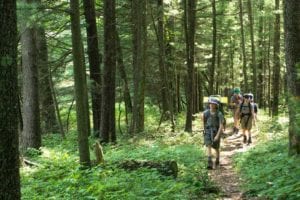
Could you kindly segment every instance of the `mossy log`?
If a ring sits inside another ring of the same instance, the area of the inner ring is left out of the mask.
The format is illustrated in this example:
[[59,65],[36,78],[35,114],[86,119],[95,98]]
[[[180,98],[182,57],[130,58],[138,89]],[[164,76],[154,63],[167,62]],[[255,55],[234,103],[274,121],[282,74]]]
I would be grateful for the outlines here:
[[178,166],[176,161],[154,161],[136,160],[128,160],[124,161],[118,165],[121,168],[128,170],[135,170],[139,168],[154,168],[158,170],[162,175],[168,176],[172,176],[176,178],[178,174]]

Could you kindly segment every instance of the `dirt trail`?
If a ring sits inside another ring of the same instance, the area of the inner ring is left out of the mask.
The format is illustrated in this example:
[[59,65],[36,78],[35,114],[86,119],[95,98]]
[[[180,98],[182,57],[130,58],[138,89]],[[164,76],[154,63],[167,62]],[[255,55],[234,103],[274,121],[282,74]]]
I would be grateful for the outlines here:
[[237,136],[236,134],[232,135],[232,132],[226,131],[224,135],[226,137],[222,140],[221,147],[220,166],[214,169],[209,171],[209,175],[212,180],[221,188],[223,194],[221,199],[226,200],[242,200],[247,199],[243,195],[240,187],[242,181],[234,170],[233,165],[232,157],[235,153],[247,151],[255,145],[256,139],[255,141],[256,132],[254,129],[252,132],[252,139],[253,143],[249,146],[242,143],[242,135],[238,134]]

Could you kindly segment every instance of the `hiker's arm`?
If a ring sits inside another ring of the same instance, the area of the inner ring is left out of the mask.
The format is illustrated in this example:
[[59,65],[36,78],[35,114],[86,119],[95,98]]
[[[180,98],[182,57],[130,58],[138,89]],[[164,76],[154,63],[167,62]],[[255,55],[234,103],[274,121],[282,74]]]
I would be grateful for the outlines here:
[[220,123],[218,131],[215,137],[214,136],[214,141],[216,141],[220,139],[223,129],[223,123]]
[[219,140],[223,131],[223,122],[224,118],[223,115],[219,115],[219,128],[217,133],[215,137],[214,136],[214,141],[215,141]]
[[234,126],[237,127],[238,125],[238,121],[240,117],[240,105],[239,105],[236,110],[234,117],[234,124],[235,122]]

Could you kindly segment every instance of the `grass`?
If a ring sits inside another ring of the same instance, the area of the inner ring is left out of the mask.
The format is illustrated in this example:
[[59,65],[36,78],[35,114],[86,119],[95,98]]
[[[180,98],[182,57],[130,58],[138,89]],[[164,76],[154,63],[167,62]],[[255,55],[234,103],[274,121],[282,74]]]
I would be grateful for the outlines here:
[[[104,146],[105,160],[105,164],[84,170],[80,169],[76,131],[70,131],[67,136],[67,140],[62,140],[59,134],[49,134],[43,136],[43,146],[39,151],[31,149],[26,153],[26,159],[38,164],[35,166],[26,166],[21,168],[22,200],[43,200],[58,199],[71,200],[78,199],[83,200],[94,199],[103,200],[118,199],[123,200],[148,199],[146,200],[155,199],[161,200],[168,199],[178,199],[182,200],[195,199],[215,199],[218,195],[218,190],[209,179],[205,165],[206,163],[206,158],[203,147],[201,133],[197,133],[191,134],[179,131],[180,127],[177,132],[173,133],[169,132],[169,126],[163,123],[161,127],[157,132],[157,125],[150,127],[141,135],[134,137],[128,137],[128,135],[119,136],[118,144]],[[142,168],[132,171],[128,171],[118,168],[118,163],[129,159],[161,161],[174,160],[178,163],[179,173],[177,178],[162,175],[157,170],[153,169]],[[146,119],[148,122],[158,118],[156,117]],[[91,145],[94,141],[94,138],[89,138]],[[93,155],[91,149],[91,158],[94,159]]]
[[280,117],[279,120],[266,122],[260,124],[261,129],[259,135],[259,144],[254,148],[247,152],[239,154],[235,157],[235,161],[236,167],[244,181],[243,187],[247,196],[256,196],[262,199],[285,199],[283,200],[292,199],[300,199],[300,157],[292,157],[288,156],[288,136],[287,132],[288,126],[288,121],[286,117]]

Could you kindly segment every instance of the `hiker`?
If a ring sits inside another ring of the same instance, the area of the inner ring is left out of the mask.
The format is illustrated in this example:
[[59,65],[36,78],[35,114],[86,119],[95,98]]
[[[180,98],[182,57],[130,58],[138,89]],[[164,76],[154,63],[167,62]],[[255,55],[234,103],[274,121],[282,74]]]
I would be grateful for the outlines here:
[[258,111],[258,107],[257,103],[254,102],[254,95],[251,93],[249,93],[250,99],[250,101],[253,106],[254,112],[253,121],[253,125],[256,126],[257,116]]
[[232,114],[234,121],[233,133],[238,134],[239,131],[238,126],[238,121],[235,117],[235,114],[238,107],[243,100],[243,98],[241,94],[239,93],[241,93],[240,88],[237,87],[233,89],[233,93],[230,100],[230,105],[229,103],[231,110],[232,108]]
[[220,144],[221,136],[223,128],[223,122],[224,118],[222,113],[218,110],[219,102],[218,100],[213,98],[209,98],[208,100],[209,108],[203,112],[202,118],[204,125],[204,142],[207,148],[208,163],[207,168],[208,169],[213,169],[212,152],[211,148],[215,149],[216,155],[215,166],[219,166],[220,162]]
[[251,95],[248,94],[244,94],[243,97],[243,101],[238,107],[236,111],[236,115],[235,117],[237,121],[240,120],[241,127],[242,131],[243,139],[243,143],[247,143],[249,146],[252,142],[251,135],[252,122],[254,115],[254,110],[253,106],[250,101],[250,99]]

